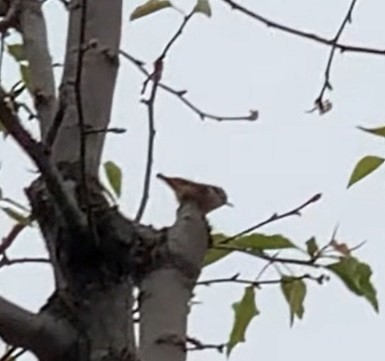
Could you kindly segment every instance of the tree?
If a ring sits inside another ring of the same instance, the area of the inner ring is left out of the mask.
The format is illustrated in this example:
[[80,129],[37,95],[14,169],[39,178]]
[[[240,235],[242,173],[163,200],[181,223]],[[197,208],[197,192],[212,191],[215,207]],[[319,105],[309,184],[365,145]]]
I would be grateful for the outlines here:
[[[321,247],[315,238],[310,238],[303,249],[281,234],[254,233],[263,226],[299,214],[322,197],[317,193],[287,212],[280,212],[234,235],[212,232],[206,218],[207,212],[227,202],[220,188],[200,183],[187,183],[182,179],[165,179],[177,194],[179,205],[174,226],[157,229],[140,223],[149,197],[150,182],[153,176],[155,102],[159,91],[163,90],[175,96],[204,119],[236,121],[254,121],[259,117],[256,109],[243,116],[218,116],[201,111],[185,94],[161,82],[168,55],[189,23],[199,13],[211,16],[210,4],[199,0],[192,11],[182,16],[181,24],[148,70],[143,62],[120,49],[122,1],[103,0],[62,2],[69,11],[68,37],[62,77],[57,98],[52,62],[49,51],[41,2],[35,0],[5,1],[1,3],[2,32],[21,33],[22,43],[7,43],[8,52],[20,66],[22,81],[7,90],[4,84],[0,92],[0,117],[5,133],[14,140],[32,160],[40,175],[25,189],[32,212],[26,215],[12,202],[3,207],[4,211],[17,222],[1,245],[2,265],[17,263],[5,254],[22,230],[33,223],[38,225],[47,248],[55,279],[55,291],[39,313],[33,314],[0,297],[0,335],[8,344],[31,351],[41,360],[64,358],[77,360],[82,358],[107,359],[184,360],[187,348],[215,348],[230,353],[235,345],[244,340],[246,327],[259,312],[254,299],[256,288],[271,284],[279,285],[290,309],[290,323],[303,316],[307,282],[323,283],[331,273],[337,275],[351,291],[369,301],[378,310],[376,293],[370,280],[371,268],[353,256],[351,247],[339,241],[336,234]],[[138,212],[132,217],[124,217],[115,203],[121,192],[122,174],[118,166],[110,161],[103,164],[113,195],[99,180],[101,157],[106,137],[125,130],[109,126],[120,57],[133,63],[145,76],[142,92],[148,117],[149,137],[143,197]],[[202,267],[224,258],[234,252],[242,252],[266,263],[257,279],[245,279],[236,274],[222,279],[200,281],[200,285],[230,282],[245,284],[244,296],[234,306],[234,325],[226,344],[210,345],[187,335],[186,328],[192,294]],[[322,114],[331,110],[331,103],[324,97],[330,86],[330,71],[336,50],[373,52],[377,50],[344,45],[339,42],[340,35],[349,21],[356,1],[352,2],[335,38],[330,40],[275,23],[232,1],[223,1],[234,9],[249,17],[280,30],[311,39],[330,46],[331,51],[321,91],[315,102],[315,110]],[[131,13],[132,20],[172,7],[169,2],[151,0]],[[307,267],[292,273],[279,271],[277,278],[263,278],[267,268],[279,264]],[[33,118],[39,126],[39,133],[33,137],[26,130],[25,114]],[[136,351],[134,325],[139,311],[139,343]],[[274,252],[297,251],[294,256],[283,256]],[[24,103],[25,89],[34,101]],[[313,274],[312,268],[324,270],[326,274]],[[220,197],[213,207],[212,196]],[[365,172],[351,181],[360,180]]]

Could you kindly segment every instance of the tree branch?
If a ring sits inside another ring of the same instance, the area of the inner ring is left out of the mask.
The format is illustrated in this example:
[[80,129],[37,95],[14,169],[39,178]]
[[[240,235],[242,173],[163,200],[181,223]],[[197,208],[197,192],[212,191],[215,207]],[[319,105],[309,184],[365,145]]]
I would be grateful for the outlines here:
[[379,49],[375,48],[358,46],[340,43],[335,43],[333,39],[329,39],[310,32],[294,28],[280,23],[272,20],[253,11],[243,6],[232,0],[223,0],[221,1],[227,4],[234,10],[236,10],[260,23],[265,25],[270,28],[276,29],[289,34],[309,40],[328,46],[334,46],[342,52],[348,52],[368,54],[377,55],[385,55],[385,49]]
[[6,361],[15,360],[27,351],[26,349],[19,349],[19,351],[17,347],[12,346],[0,357],[0,361]]
[[206,280],[200,281],[195,284],[198,286],[210,286],[214,284],[229,283],[236,283],[244,285],[248,285],[253,286],[259,288],[264,285],[272,285],[291,282],[298,280],[302,280],[307,279],[312,280],[320,284],[321,284],[328,279],[326,275],[315,276],[308,274],[304,274],[300,276],[293,277],[289,280],[282,280],[281,278],[268,280],[252,280],[239,278],[239,274],[226,278],[222,278]]
[[34,314],[20,307],[1,297],[0,298],[0,335],[3,340],[12,345],[30,350],[41,360],[53,359],[65,353],[75,340],[72,328],[62,322],[54,320],[52,317],[42,314]]
[[153,163],[153,159],[155,136],[156,132],[155,127],[155,119],[154,108],[158,85],[162,75],[163,67],[163,61],[159,58],[154,65],[154,69],[155,67],[153,78],[154,76],[151,92],[150,99],[143,101],[147,105],[148,113],[148,145],[146,167],[145,171],[143,191],[141,200],[138,211],[134,220],[139,223],[143,215],[148,201],[151,182],[152,169]]
[[4,266],[9,266],[17,264],[36,263],[46,264],[50,264],[51,263],[49,259],[47,258],[40,257],[20,258],[16,258],[10,259],[4,254],[2,258],[0,260],[0,268]]
[[265,220],[258,223],[242,231],[235,235],[225,239],[218,243],[217,245],[223,245],[228,243],[233,240],[264,226],[273,222],[295,215],[300,216],[303,209],[321,199],[321,194],[316,194],[308,200],[299,206],[289,211],[279,214],[276,213],[271,216]]
[[[122,12],[122,1],[99,0],[87,1],[87,14],[83,8],[84,4],[82,0],[71,1],[70,10],[69,25],[63,74],[60,90],[59,108],[63,109],[56,120],[55,130],[51,133],[57,133],[56,137],[51,137],[53,158],[55,162],[75,164],[79,162],[81,153],[85,154],[87,176],[98,177],[101,154],[106,134],[106,132],[88,133],[94,129],[107,129],[111,118],[111,110],[117,74],[119,65],[118,58],[118,51],[120,43]],[[83,133],[86,137],[86,141],[82,143],[86,150],[80,151],[81,145],[79,141],[82,130],[79,124],[79,104],[78,93],[81,93],[81,112],[83,127]],[[79,75],[80,65],[82,70]]]
[[187,340],[187,343],[193,345],[190,347],[186,347],[186,351],[199,351],[212,349],[217,351],[222,354],[226,346],[226,343],[218,344],[212,344],[204,343],[197,339],[192,337],[187,337],[186,342]]
[[7,93],[0,86],[0,115],[2,123],[9,133],[21,147],[25,152],[34,162],[40,171],[49,191],[69,226],[75,231],[84,234],[87,232],[87,221],[81,211],[78,207],[75,198],[66,189],[62,177],[46,152],[44,146],[33,139],[29,133],[22,127],[19,120],[16,115],[12,112],[11,108],[12,104],[6,103],[7,99]]
[[321,113],[324,112],[324,102],[323,97],[327,89],[328,90],[332,90],[332,86],[330,80],[330,74],[333,61],[337,45],[338,42],[347,24],[352,22],[352,13],[355,6],[358,0],[352,0],[352,1],[346,14],[332,42],[331,49],[324,74],[324,82],[322,86],[319,94],[315,101],[315,106],[319,109]]
[[37,0],[23,0],[20,15],[20,29],[22,34],[24,50],[28,61],[30,73],[30,83],[29,90],[33,97],[40,125],[41,137],[44,141],[53,122],[56,103],[55,86],[53,69],[51,57],[49,52],[46,26],[44,16],[41,7],[41,2]]
[[12,228],[6,237],[3,238],[1,243],[0,244],[0,255],[4,254],[4,253],[13,243],[16,238],[19,234],[26,226],[26,224],[20,223],[16,223]]
[[145,92],[148,82],[152,80],[153,84],[149,99],[143,102],[147,105],[148,111],[149,137],[148,144],[147,160],[142,197],[138,211],[134,221],[140,222],[145,210],[148,201],[151,182],[155,134],[155,128],[154,124],[155,120],[154,109],[157,90],[160,81],[163,73],[164,61],[172,46],[181,35],[184,29],[195,12],[193,11],[186,16],[176,32],[171,38],[164,48],[161,54],[154,63],[154,70],[143,83],[142,95]]
[[[185,16],[181,24],[178,29],[165,46],[159,57],[157,59],[154,64],[159,63],[157,64],[163,63],[168,53],[172,46],[182,34],[184,29],[194,14],[194,10],[191,13]],[[154,68],[154,72],[148,76],[146,80],[144,81],[142,91],[142,95],[145,91],[147,85],[150,80],[156,81],[156,79],[159,74],[158,70],[155,66]],[[158,84],[160,79],[157,79]]]
[[292,258],[287,258],[268,255],[268,254],[262,251],[251,250],[234,246],[220,244],[212,248],[214,249],[232,251],[234,251],[242,253],[269,261],[271,264],[276,263],[291,264],[298,265],[307,266],[315,268],[320,268],[324,266],[315,263],[316,259],[312,257],[307,260],[298,259]]
[[209,236],[206,221],[196,204],[182,204],[178,211],[177,220],[167,233],[167,256],[159,263],[156,269],[148,273],[141,282],[140,289],[141,293],[140,302],[140,359],[148,361],[185,361],[187,320],[189,312],[189,303],[195,283],[200,271],[202,260],[207,249]]
[[[199,116],[201,120],[210,119],[220,122],[221,121],[255,121],[258,117],[258,110],[251,110],[248,115],[232,116],[222,115],[218,115],[206,112],[201,109],[196,105],[192,102],[186,98],[187,90],[177,90],[159,81],[158,87],[175,96],[184,104],[195,113]],[[145,68],[143,61],[137,59],[129,54],[125,50],[120,50],[119,52],[121,56],[122,56],[129,61],[143,74],[148,78],[150,74]]]

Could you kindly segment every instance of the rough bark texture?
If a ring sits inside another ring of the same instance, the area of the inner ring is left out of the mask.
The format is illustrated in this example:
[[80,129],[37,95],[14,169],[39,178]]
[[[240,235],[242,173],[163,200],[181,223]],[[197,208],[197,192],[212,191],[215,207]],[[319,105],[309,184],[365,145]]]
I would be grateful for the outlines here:
[[[118,55],[120,41],[122,10],[122,0],[87,0],[85,8],[81,6],[85,1],[71,1],[69,27],[64,71],[60,91],[60,108],[61,113],[56,121],[60,123],[53,154],[55,161],[74,163],[79,161],[79,155],[81,154],[80,139],[84,131],[99,131],[101,132],[86,135],[86,155],[87,173],[97,176],[98,172],[105,134],[102,130],[106,129],[109,125],[114,89],[119,66]],[[79,105],[81,105],[84,124],[84,130],[79,125]]]
[[23,309],[0,297],[0,325],[1,335],[4,340],[10,344],[25,348],[35,353],[40,359],[47,360],[56,358],[59,355],[57,351],[67,350],[70,344],[76,340],[74,332],[69,324],[44,313],[37,315]]
[[30,83],[29,90],[33,97],[40,124],[42,139],[45,139],[48,132],[52,124],[56,103],[54,77],[51,58],[47,44],[48,44],[45,20],[41,8],[41,3],[35,0],[23,0],[20,15],[20,28],[23,38],[23,42],[25,55],[28,60],[30,72]]
[[209,235],[206,221],[194,203],[187,203],[180,207],[177,216],[177,220],[167,233],[167,250],[163,255],[156,269],[146,274],[141,283],[141,295],[140,350],[141,360],[151,361],[156,360],[161,361],[165,360],[181,361],[186,358],[185,344],[186,346],[187,318],[189,311],[189,302],[195,282],[200,272],[200,266],[208,245]]
[[[197,205],[190,200],[180,206],[175,224],[168,229],[156,230],[129,220],[107,201],[98,179],[98,171],[107,127],[109,123],[114,90],[117,74],[122,12],[122,0],[74,0],[70,2],[70,16],[65,63],[59,99],[56,103],[54,85],[43,14],[38,0],[23,0],[18,25],[22,34],[31,71],[32,89],[40,125],[43,142],[37,142],[24,131],[18,118],[7,105],[5,91],[0,86],[0,117],[11,135],[36,164],[42,175],[26,189],[34,218],[37,222],[48,251],[55,278],[55,291],[38,314],[32,314],[5,300],[0,297],[0,337],[11,344],[31,350],[41,360],[101,361],[136,360],[139,354],[141,361],[181,361],[186,358],[185,345],[188,313],[192,289],[199,274],[202,260],[208,245],[209,233],[205,218]],[[140,334],[139,345],[135,342],[133,313],[134,287],[139,287]],[[0,14],[6,14],[10,2],[0,0]]]
[[186,356],[185,346],[186,344],[187,318],[189,311],[189,302],[195,282],[200,272],[201,264],[208,245],[209,235],[206,221],[194,203],[188,203],[181,206],[177,215],[177,220],[167,233],[166,250],[158,262],[156,269],[146,274],[140,285],[141,297],[140,350],[140,359],[148,361],[164,361],[168,360],[179,361],[185,360]]

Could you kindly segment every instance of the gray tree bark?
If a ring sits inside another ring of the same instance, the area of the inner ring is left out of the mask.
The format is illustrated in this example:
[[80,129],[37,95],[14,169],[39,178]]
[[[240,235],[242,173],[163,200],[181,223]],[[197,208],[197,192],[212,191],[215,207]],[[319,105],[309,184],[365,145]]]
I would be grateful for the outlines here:
[[[180,205],[174,225],[167,229],[158,230],[138,224],[123,216],[116,207],[108,204],[98,179],[98,171],[110,117],[119,62],[118,57],[122,16],[122,0],[72,0],[69,6],[69,25],[64,70],[57,100],[44,18],[40,0],[4,1],[0,3],[0,15],[6,16],[12,7],[18,6],[16,28],[21,32],[31,72],[30,90],[34,100],[41,132],[41,141],[36,141],[23,129],[17,116],[7,105],[7,93],[0,89],[0,117],[9,132],[39,168],[40,176],[25,190],[48,251],[55,278],[55,291],[37,315],[24,310],[0,297],[0,337],[10,344],[30,350],[41,360],[109,360],[180,361],[186,358],[186,338],[189,303],[195,282],[200,272],[201,263],[208,245],[209,232],[204,215],[192,199]],[[139,306],[139,341],[135,341],[133,310],[135,288],[140,289]]]

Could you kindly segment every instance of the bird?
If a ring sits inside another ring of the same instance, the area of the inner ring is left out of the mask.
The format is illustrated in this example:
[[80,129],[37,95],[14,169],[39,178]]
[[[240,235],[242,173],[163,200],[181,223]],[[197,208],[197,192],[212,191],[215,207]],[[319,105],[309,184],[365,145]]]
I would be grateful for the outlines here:
[[180,177],[171,177],[158,173],[156,178],[163,180],[173,191],[179,204],[194,201],[203,214],[207,214],[212,211],[225,205],[229,206],[233,206],[228,200],[227,195],[223,188],[217,186],[201,183],[194,182]]

